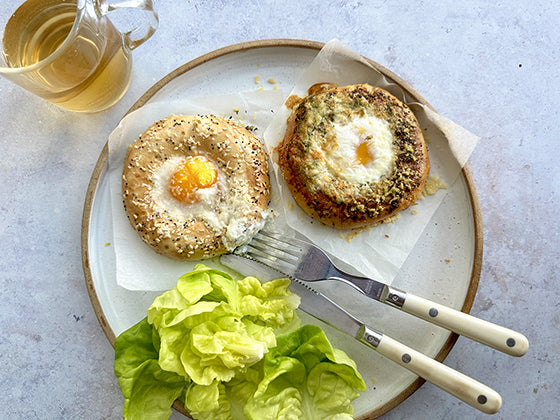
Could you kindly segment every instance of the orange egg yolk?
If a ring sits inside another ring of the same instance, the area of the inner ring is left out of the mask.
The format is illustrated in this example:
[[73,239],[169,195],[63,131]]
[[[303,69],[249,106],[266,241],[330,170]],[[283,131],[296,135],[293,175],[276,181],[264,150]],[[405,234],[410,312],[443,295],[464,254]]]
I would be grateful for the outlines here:
[[370,163],[373,159],[373,157],[369,150],[367,142],[363,141],[365,142],[360,143],[356,150],[356,160],[362,165],[366,165]]
[[195,192],[201,189],[208,188],[215,184],[217,180],[217,171],[214,163],[208,159],[202,156],[188,157],[185,162],[178,166],[176,171],[170,179],[169,190],[172,196],[179,201],[189,204],[196,203],[198,200]]

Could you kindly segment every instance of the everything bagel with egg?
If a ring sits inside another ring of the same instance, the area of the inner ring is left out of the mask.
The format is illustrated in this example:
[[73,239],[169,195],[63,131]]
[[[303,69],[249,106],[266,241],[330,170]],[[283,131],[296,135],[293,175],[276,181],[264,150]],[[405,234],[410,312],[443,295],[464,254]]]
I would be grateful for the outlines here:
[[326,225],[343,229],[363,228],[380,222],[409,207],[420,197],[430,168],[428,153],[419,124],[411,110],[402,102],[385,90],[365,84],[336,87],[330,84],[319,84],[311,87],[308,96],[297,102],[288,121],[285,136],[278,146],[278,162],[287,185],[298,205],[309,215]]
[[128,219],[145,243],[162,255],[181,260],[200,260],[223,254],[248,241],[264,224],[270,199],[270,185],[267,156],[261,142],[248,130],[230,121],[214,116],[172,116],[152,124],[130,147],[124,163],[122,186],[123,201]]

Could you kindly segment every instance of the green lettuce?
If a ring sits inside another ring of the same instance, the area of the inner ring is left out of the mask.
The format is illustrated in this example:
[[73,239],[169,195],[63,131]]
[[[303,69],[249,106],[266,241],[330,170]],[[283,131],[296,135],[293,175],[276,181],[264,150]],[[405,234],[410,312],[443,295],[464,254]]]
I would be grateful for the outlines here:
[[164,419],[170,415],[170,407],[177,398],[183,401],[186,409],[195,419],[308,419],[351,418],[353,411],[351,403],[366,387],[353,362],[344,352],[333,348],[322,330],[314,325],[299,328],[299,319],[295,313],[300,299],[289,291],[290,279],[279,279],[264,283],[253,277],[236,280],[226,273],[198,264],[193,271],[180,277],[175,288],[157,297],[147,311],[147,317],[118,337],[115,343],[115,372],[125,400],[123,414],[125,419],[147,418]]
[[318,326],[306,325],[295,331],[278,337],[276,346],[264,357],[263,376],[254,394],[248,401],[244,410],[246,417],[251,420],[264,419],[349,419],[353,419],[353,409],[351,402],[359,396],[358,391],[366,391],[366,386],[353,361],[343,351],[333,348],[322,330]]
[[[196,412],[197,394],[215,395],[220,412],[230,411],[218,396],[224,394],[222,383],[232,380],[236,375],[244,376],[250,366],[262,360],[267,351],[276,345],[276,332],[282,329],[297,327],[299,320],[295,311],[299,303],[299,298],[288,291],[289,279],[277,279],[262,285],[256,278],[250,277],[236,281],[227,273],[198,264],[193,271],[180,277],[175,288],[157,297],[147,311],[147,317],[118,337],[115,344],[115,360],[114,369],[125,400],[123,413],[125,418],[168,418],[173,401],[180,397],[187,398]],[[203,401],[214,401],[208,397]]]
[[267,351],[276,344],[275,328],[280,328],[297,321],[295,310],[300,300],[288,290],[289,279],[277,279],[262,285],[258,279],[249,276],[237,282],[227,273],[198,264],[193,271],[180,277],[175,288],[157,297],[147,312],[148,322],[154,326],[160,338],[159,363],[164,370],[174,372],[201,385],[211,385],[215,381],[229,381],[240,371],[261,360]]
[[172,403],[183,394],[190,382],[183,377],[174,373],[163,370],[158,363],[158,352],[154,343],[153,329],[145,317],[143,320],[118,336],[115,342],[115,357],[114,370],[117,377],[119,386],[125,399],[124,403],[123,414],[126,419],[166,419],[170,416]]
[[204,385],[192,384],[187,390],[185,397],[185,407],[188,407],[189,412],[192,417],[198,420],[227,420],[232,419],[231,412],[231,404],[226,395],[225,384],[221,382],[214,382],[210,385]]
[[186,393],[186,406],[194,418],[201,420],[221,419],[280,420],[353,419],[352,401],[359,396],[359,391],[366,391],[366,386],[354,363],[343,351],[333,348],[323,331],[318,326],[306,325],[293,332],[277,336],[277,346],[269,351],[263,360],[229,382],[205,386],[192,383]]

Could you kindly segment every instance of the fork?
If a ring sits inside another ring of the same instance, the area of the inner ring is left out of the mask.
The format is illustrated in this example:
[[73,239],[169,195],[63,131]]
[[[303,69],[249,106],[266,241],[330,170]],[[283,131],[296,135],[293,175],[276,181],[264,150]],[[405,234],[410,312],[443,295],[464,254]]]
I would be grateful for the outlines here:
[[234,253],[260,262],[290,277],[307,282],[330,280],[340,281],[354,288],[368,297],[386,304],[439,326],[513,356],[522,356],[528,351],[529,343],[525,336],[515,331],[492,323],[396,288],[370,278],[349,274],[335,266],[330,257],[319,247],[309,242],[262,229],[248,244],[236,249]]

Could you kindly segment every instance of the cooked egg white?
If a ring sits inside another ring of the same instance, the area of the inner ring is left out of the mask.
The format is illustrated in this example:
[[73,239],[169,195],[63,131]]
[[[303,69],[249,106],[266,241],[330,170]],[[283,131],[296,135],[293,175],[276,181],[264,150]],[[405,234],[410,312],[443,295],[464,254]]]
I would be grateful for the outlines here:
[[391,175],[396,157],[393,148],[394,136],[387,121],[373,116],[355,116],[345,125],[333,123],[331,132],[333,137],[329,142],[329,147],[323,151],[323,158],[327,169],[333,177],[353,183],[378,182],[382,177]]
[[246,202],[238,196],[243,192],[229,187],[226,182],[226,177],[222,170],[216,165],[217,179],[213,185],[195,190],[196,202],[186,203],[178,200],[171,195],[169,188],[170,181],[180,165],[186,160],[176,156],[165,161],[154,175],[153,181],[154,187],[151,193],[151,200],[159,205],[162,212],[166,212],[178,223],[184,223],[193,219],[198,219],[203,221],[217,233],[223,235],[223,241],[228,249],[232,249],[240,244],[248,242],[256,232],[262,228],[268,213],[264,211],[262,220],[257,222],[244,215],[249,213]]

